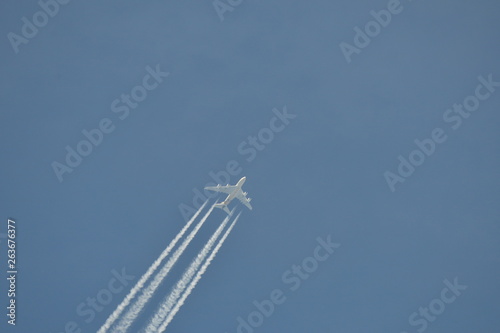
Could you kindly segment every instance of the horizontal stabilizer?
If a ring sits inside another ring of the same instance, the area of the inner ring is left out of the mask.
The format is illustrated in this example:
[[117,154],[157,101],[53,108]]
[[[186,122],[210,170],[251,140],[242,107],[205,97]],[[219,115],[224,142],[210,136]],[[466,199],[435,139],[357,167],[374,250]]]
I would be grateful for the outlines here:
[[230,215],[233,213],[228,209],[227,204],[226,205],[223,201],[223,203],[218,203],[214,204],[214,207],[217,208],[224,210],[228,215]]

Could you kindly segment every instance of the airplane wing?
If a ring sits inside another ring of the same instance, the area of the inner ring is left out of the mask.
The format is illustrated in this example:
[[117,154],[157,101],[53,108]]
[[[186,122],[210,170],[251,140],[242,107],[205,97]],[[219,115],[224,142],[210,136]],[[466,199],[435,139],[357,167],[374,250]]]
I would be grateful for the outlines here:
[[252,206],[250,204],[250,200],[252,199],[247,198],[245,194],[240,190],[236,195],[235,197],[240,201],[248,208],[251,210],[252,210]]
[[213,186],[205,187],[205,189],[228,194],[230,194],[238,187],[231,185],[222,186],[220,185],[216,185],[218,186]]

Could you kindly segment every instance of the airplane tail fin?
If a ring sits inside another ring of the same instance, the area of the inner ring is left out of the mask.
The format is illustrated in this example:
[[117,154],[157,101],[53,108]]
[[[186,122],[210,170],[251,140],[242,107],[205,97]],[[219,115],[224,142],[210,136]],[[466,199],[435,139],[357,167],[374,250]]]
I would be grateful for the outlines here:
[[214,204],[214,207],[219,208],[223,210],[229,215],[231,215],[231,211],[228,209],[227,204],[226,205],[223,201],[222,203],[218,203]]

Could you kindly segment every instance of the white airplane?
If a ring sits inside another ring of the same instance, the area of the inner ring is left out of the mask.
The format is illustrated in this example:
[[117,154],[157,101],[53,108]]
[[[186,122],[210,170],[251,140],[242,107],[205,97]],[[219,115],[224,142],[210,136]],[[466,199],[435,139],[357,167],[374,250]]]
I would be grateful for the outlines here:
[[228,194],[228,195],[224,201],[220,203],[216,203],[214,206],[217,208],[223,209],[227,214],[231,214],[228,208],[228,204],[235,198],[239,200],[247,207],[252,211],[252,207],[250,204],[251,199],[246,197],[247,193],[242,191],[242,186],[246,180],[246,177],[242,177],[237,183],[236,185],[230,185],[228,184],[225,186],[220,185],[214,186],[205,187],[205,189]]

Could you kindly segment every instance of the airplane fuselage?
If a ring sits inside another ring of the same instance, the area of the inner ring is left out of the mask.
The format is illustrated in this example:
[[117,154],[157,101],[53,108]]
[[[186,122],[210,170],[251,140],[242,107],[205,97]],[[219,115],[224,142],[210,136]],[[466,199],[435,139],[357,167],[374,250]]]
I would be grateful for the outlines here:
[[237,187],[234,191],[227,196],[223,203],[224,205],[228,205],[235,197],[239,190],[241,190],[241,188],[245,182],[246,181],[246,177],[242,177],[237,183],[235,186]]
[[206,190],[211,190],[217,192],[226,193],[227,195],[226,199],[222,202],[213,204],[217,208],[223,209],[226,213],[230,214],[231,213],[228,208],[229,203],[236,198],[245,205],[248,209],[252,209],[250,202],[251,199],[246,196],[248,194],[245,192],[243,192],[242,187],[246,180],[246,177],[242,177],[235,185],[230,185],[228,184],[224,186],[223,185],[211,186],[205,187]]

